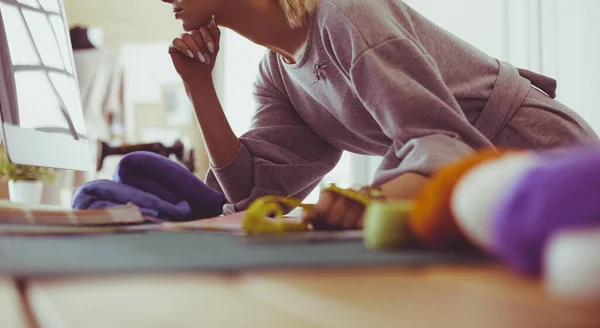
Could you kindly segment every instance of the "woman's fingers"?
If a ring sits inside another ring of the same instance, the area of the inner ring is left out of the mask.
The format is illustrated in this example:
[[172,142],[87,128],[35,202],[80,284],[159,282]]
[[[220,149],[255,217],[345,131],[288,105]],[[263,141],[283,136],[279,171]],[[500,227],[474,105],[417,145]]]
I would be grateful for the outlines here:
[[345,217],[342,224],[345,229],[355,229],[361,227],[360,222],[363,215],[364,209],[364,205],[360,204],[353,201],[348,201]]
[[328,191],[321,191],[318,202],[315,205],[311,210],[304,213],[303,221],[311,224],[314,228],[319,230],[326,229],[327,225],[326,221],[328,213],[335,200],[335,195]]
[[326,221],[329,226],[337,228],[341,228],[347,213],[348,200],[342,197],[338,196],[331,207],[327,215]]
[[221,32],[216,23],[215,20],[214,15],[213,18],[211,22],[208,27],[209,27],[210,34],[212,35],[214,41],[215,41],[216,50],[217,52],[220,44],[221,35]]
[[200,27],[199,31],[203,39],[203,43],[204,43],[211,54],[214,54],[216,49],[215,42],[214,38],[213,37],[209,28],[210,27]]
[[197,30],[195,30],[189,33],[189,34],[194,43],[196,47],[196,49],[195,53],[197,57],[201,62],[209,64],[210,62],[210,56],[207,51],[206,48],[201,32]]
[[187,56],[191,58],[194,58],[193,52],[189,49],[185,42],[180,38],[177,38],[173,40],[172,44],[172,48],[174,48],[176,49]]
[[304,217],[304,221],[313,224],[314,227],[318,229],[332,228],[337,229],[356,229],[362,227],[362,219],[365,209],[364,205],[358,203],[329,191],[323,191],[320,196],[319,200],[310,212]]
[[220,32],[217,25],[211,22],[211,26],[205,26],[197,30],[182,34],[180,37],[173,40],[172,47],[189,57],[197,59],[203,63],[210,64],[214,55],[218,52],[219,48]]
[[312,218],[322,218],[326,217],[329,211],[335,200],[335,196],[332,192],[326,191],[322,191],[319,200],[313,209]]
[[210,62],[211,55],[212,56],[215,52],[216,48],[215,47],[215,43],[211,34],[208,27],[201,27],[198,32],[198,36],[203,44],[205,45],[207,51],[205,55]]
[[[203,62],[207,62],[203,54],[205,49],[204,50],[204,45],[205,44],[201,43],[198,44],[194,38],[191,33],[185,33],[180,36],[180,38],[186,45],[187,49],[191,52],[193,56],[192,58],[195,58]],[[188,55],[189,57],[189,53],[187,53]]]

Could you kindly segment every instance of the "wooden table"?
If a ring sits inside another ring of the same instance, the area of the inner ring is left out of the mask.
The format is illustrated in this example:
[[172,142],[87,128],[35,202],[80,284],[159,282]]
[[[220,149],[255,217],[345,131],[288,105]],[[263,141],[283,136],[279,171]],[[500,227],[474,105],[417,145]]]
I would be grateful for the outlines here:
[[[600,327],[600,306],[588,305],[562,304],[547,297],[539,282],[520,279],[498,267],[433,267],[422,269],[379,268],[375,269],[279,271],[254,272],[232,275],[175,274],[46,279],[27,281],[23,296],[39,327],[112,327],[277,327],[415,327],[491,327]],[[0,316],[0,327],[25,327],[25,321],[19,317],[18,295],[14,284],[5,280],[1,285],[0,309],[7,312]]]
[[23,304],[19,290],[15,281],[8,278],[0,277],[0,327],[15,328],[25,328],[30,327],[29,316]]

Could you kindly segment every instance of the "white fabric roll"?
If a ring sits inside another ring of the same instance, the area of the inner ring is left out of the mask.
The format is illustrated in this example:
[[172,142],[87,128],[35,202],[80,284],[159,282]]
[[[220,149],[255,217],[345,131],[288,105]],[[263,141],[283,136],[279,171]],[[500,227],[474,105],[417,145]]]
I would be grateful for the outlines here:
[[451,209],[463,233],[476,245],[487,251],[492,251],[492,240],[490,228],[494,207],[498,199],[503,196],[511,184],[515,183],[523,173],[540,162],[539,156],[528,152],[510,155],[480,165],[474,168],[459,181],[452,196]]
[[546,289],[552,296],[566,300],[600,302],[600,227],[576,231],[564,231],[551,239],[545,252],[544,277]]

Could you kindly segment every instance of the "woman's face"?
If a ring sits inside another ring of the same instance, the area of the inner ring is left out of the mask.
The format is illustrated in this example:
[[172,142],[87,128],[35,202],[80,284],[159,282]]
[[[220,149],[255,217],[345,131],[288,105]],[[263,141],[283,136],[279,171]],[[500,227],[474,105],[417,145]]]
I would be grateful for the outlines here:
[[175,18],[181,20],[183,29],[187,31],[198,29],[202,26],[208,25],[212,17],[212,15],[216,13],[220,0],[160,0],[166,3],[172,4],[174,15],[175,13]]

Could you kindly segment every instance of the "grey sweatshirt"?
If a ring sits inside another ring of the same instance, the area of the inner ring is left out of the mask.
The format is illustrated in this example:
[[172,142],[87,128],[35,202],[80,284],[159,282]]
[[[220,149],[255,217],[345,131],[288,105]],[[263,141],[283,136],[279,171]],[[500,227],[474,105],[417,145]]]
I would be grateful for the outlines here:
[[[494,139],[503,133],[502,140],[515,140],[503,130],[529,96],[533,84],[546,92],[541,102],[553,101],[556,86],[554,80],[501,62],[483,53],[429,21],[399,0],[323,0],[311,19],[307,44],[303,57],[295,64],[288,64],[275,52],[268,52],[261,63],[254,87],[254,96],[257,107],[250,131],[240,137],[241,145],[235,158],[226,166],[212,168],[206,179],[207,185],[224,193],[229,201],[224,209],[225,213],[244,210],[255,198],[267,195],[306,197],[338,162],[343,151],[385,157],[372,182],[378,185],[410,171],[428,176],[442,165],[483,147],[495,145]],[[531,147],[530,141],[507,146]],[[543,94],[536,89],[536,98]]]

